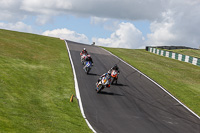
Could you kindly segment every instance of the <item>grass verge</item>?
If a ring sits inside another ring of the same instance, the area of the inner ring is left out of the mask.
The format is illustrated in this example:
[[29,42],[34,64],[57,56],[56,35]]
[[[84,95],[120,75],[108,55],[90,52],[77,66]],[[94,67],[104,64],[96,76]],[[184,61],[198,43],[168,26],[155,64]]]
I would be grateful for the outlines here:
[[200,50],[194,49],[177,49],[173,50],[168,50],[170,51],[181,54],[190,56],[200,58]]
[[187,63],[164,57],[148,52],[144,50],[123,49],[115,48],[111,48],[103,47],[107,50],[111,52],[119,57],[139,70],[151,78],[162,86],[183,103],[197,114],[200,116],[200,67]]
[[64,132],[72,133],[87,132],[91,132],[81,114],[76,100],[72,103],[69,102],[71,95],[75,93],[74,86],[73,75],[68,55],[64,41],[54,38],[37,35],[4,30],[0,30],[0,132],[57,132],[55,133]]

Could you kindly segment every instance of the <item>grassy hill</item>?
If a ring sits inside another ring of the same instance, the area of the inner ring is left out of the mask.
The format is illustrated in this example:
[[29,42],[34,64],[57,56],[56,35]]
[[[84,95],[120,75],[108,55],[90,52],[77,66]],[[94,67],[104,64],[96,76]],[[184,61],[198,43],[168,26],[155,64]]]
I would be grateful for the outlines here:
[[144,50],[118,49],[120,48],[105,48],[125,61],[135,67],[158,83],[166,89],[183,103],[186,105],[196,113],[200,116],[200,67],[187,63],[164,57],[148,52]]
[[70,96],[75,93],[73,77],[72,71],[66,48],[64,41],[54,38],[31,34],[17,32],[4,30],[0,30],[0,132],[39,132],[69,132],[67,133],[91,132],[81,114],[76,100],[72,103],[69,102]]
[[199,50],[195,49],[176,49],[172,50],[168,50],[170,51],[181,54],[186,55],[192,56],[195,57],[200,58],[200,50],[198,49]]
[[[73,76],[68,55],[64,41],[54,38],[31,34],[17,32],[4,30],[0,30],[0,132],[57,132],[78,133],[91,132],[81,114],[76,100],[72,103],[69,102],[71,94],[75,94]],[[144,50],[116,49],[112,48],[105,48],[115,54],[147,75],[160,84],[176,97],[199,115],[200,115],[200,68],[191,64],[159,56]]]

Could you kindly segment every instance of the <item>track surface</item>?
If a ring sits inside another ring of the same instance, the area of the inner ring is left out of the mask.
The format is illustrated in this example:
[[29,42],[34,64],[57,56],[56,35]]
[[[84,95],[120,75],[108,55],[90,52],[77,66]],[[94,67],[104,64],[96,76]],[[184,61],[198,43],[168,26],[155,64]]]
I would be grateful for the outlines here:
[[[99,133],[158,133],[200,133],[200,119],[195,116],[190,112],[182,106],[175,100],[157,86],[142,75],[107,52],[102,49],[98,47],[80,44],[75,42],[67,41],[70,50],[76,73],[82,101],[85,114],[88,120],[94,129]],[[105,88],[100,94],[97,94],[95,90],[95,84],[100,76],[101,75],[109,70],[114,64],[118,64],[120,71],[118,85],[113,85],[109,88]],[[90,70],[91,75],[86,75],[83,69],[83,66],[80,61],[80,51],[85,47],[90,54],[94,61],[94,65],[91,71]]]

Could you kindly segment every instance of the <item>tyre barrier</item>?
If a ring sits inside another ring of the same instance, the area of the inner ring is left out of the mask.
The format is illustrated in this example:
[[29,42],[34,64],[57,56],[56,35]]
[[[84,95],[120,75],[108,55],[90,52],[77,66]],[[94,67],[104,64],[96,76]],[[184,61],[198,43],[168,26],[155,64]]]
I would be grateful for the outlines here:
[[186,55],[176,53],[169,51],[167,51],[151,47],[148,47],[147,50],[148,51],[152,53],[154,53],[158,55],[163,56],[174,59],[185,62],[190,63],[194,65],[200,66],[200,58],[198,58]]

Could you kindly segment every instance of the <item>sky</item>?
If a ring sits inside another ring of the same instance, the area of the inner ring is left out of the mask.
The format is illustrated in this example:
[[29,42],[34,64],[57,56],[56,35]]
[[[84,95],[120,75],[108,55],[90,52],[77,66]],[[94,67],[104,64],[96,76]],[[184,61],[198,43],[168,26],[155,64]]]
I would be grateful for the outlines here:
[[92,44],[94,41],[96,45],[111,47],[137,49],[142,49],[146,46],[185,46],[195,48],[200,48],[200,0],[0,0],[0,29],[4,29],[37,34],[48,36],[56,37],[69,40],[87,44]]

